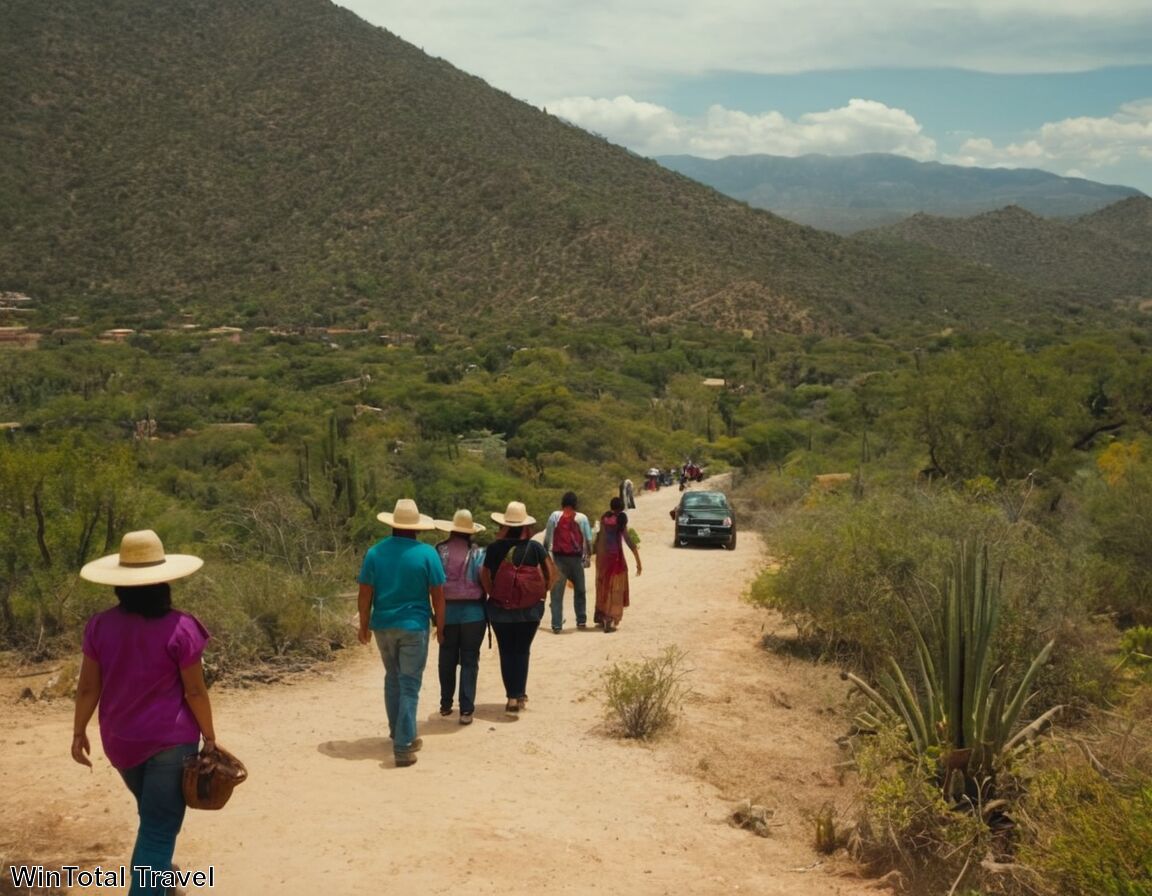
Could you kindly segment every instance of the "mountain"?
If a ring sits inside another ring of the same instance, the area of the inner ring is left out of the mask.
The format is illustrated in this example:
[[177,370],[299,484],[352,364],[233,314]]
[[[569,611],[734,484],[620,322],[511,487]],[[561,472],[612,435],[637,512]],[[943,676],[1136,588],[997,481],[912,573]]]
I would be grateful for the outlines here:
[[1143,196],[1129,198],[1099,211],[1068,221],[1047,220],[1015,206],[964,219],[916,215],[898,224],[857,234],[856,239],[878,243],[904,243],[929,247],[1032,282],[1073,289],[1088,301],[1101,302],[1117,299],[1152,299],[1152,199]]
[[918,161],[889,154],[834,156],[812,154],[794,158],[765,155],[736,156],[713,160],[681,155],[657,157],[661,164],[755,207],[767,209],[790,220],[843,234],[891,224],[918,212],[944,216],[966,216],[1015,205],[1045,217],[1068,217],[1091,212],[1125,198],[1144,195],[1133,188],[1105,185],[1078,178],[1063,177],[1035,169],[987,169]]
[[452,324],[469,318],[598,317],[640,322],[695,321],[718,327],[802,332],[947,325],[1010,318],[1027,327],[1074,308],[1077,301],[917,247],[847,241],[748,207],[514,99],[325,0],[5,0],[0,13],[0,289],[33,295],[43,321],[72,314],[94,325],[163,326],[175,319],[202,323],[352,325]]

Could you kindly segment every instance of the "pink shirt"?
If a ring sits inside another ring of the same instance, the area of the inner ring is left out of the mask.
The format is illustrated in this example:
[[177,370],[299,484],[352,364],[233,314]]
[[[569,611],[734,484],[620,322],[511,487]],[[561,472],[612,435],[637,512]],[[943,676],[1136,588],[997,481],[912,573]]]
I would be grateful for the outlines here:
[[124,770],[140,764],[159,751],[181,744],[199,742],[200,729],[185,700],[180,671],[199,660],[210,635],[193,615],[174,610],[155,620],[115,607],[92,616],[85,628],[82,652],[100,665],[102,688],[99,703],[99,721],[103,750],[114,767]]

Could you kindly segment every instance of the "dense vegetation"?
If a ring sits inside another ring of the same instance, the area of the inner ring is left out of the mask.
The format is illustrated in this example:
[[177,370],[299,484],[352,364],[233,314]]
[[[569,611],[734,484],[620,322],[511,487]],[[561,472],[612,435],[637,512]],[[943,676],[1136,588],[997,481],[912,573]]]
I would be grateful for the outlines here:
[[149,0],[10,0],[0,6],[0,108],[5,109],[0,154],[0,287],[31,295],[53,322],[72,316],[100,326],[162,326],[180,309],[202,325],[408,326],[412,318],[480,317],[516,302],[519,316],[677,320],[759,331],[839,332],[983,325],[990,315],[1025,326],[1089,313],[1092,305],[1061,289],[1041,289],[935,252],[852,242],[754,210],[503,94],[324,0],[200,0],[158,4]]

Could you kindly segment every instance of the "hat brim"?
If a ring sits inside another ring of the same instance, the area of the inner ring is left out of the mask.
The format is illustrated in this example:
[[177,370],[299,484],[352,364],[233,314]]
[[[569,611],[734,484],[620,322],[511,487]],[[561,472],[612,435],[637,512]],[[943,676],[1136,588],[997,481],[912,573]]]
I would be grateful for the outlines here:
[[531,525],[536,523],[536,519],[528,515],[524,519],[516,521],[508,520],[505,515],[497,512],[490,513],[492,519],[502,526],[514,527],[517,526]]
[[120,553],[103,557],[88,563],[80,571],[81,578],[99,584],[118,586],[133,586],[155,584],[172,581],[193,574],[203,566],[203,560],[195,555],[167,554],[164,560],[154,565],[144,566],[126,566],[120,564]]
[[418,522],[396,523],[394,514],[390,512],[382,512],[377,514],[377,519],[384,524],[393,528],[408,531],[428,531],[436,528],[433,519],[429,516],[420,514]]
[[446,532],[457,532],[465,534],[475,534],[487,530],[485,526],[474,522],[471,529],[456,526],[453,520],[433,520],[436,529]]

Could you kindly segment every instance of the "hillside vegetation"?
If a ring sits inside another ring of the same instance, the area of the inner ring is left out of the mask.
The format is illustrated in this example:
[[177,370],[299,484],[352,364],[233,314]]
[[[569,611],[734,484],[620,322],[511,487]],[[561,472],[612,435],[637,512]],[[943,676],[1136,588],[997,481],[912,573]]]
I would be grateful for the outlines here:
[[5,109],[0,164],[0,288],[28,292],[48,316],[77,315],[106,324],[167,321],[175,310],[191,310],[203,323],[360,325],[518,308],[517,314],[695,320],[725,327],[798,332],[863,331],[898,320],[903,327],[977,323],[993,311],[1025,324],[1076,310],[1077,302],[947,258],[847,241],[752,210],[505,95],[324,0],[200,0],[159,4],[145,0],[12,0],[0,7],[0,105]]
[[1015,206],[965,219],[916,215],[899,224],[859,234],[858,239],[881,243],[905,243],[925,246],[1034,282],[1072,289],[1089,301],[1123,300],[1136,301],[1152,299],[1152,197],[1132,197],[1089,215],[1068,221],[1047,220]]

